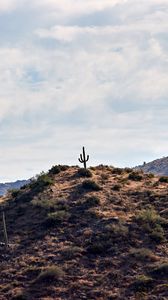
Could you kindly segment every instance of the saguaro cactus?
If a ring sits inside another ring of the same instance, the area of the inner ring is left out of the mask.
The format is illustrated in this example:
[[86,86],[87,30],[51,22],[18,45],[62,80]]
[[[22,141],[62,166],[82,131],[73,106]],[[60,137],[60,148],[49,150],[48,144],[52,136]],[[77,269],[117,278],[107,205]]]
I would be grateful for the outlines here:
[[[86,163],[89,159],[89,155],[87,155],[87,159],[85,153],[85,149],[83,146],[83,154],[80,154],[80,158],[78,159],[80,163],[83,163],[84,165],[85,170],[86,168]],[[83,155],[83,156],[82,157],[82,155]]]

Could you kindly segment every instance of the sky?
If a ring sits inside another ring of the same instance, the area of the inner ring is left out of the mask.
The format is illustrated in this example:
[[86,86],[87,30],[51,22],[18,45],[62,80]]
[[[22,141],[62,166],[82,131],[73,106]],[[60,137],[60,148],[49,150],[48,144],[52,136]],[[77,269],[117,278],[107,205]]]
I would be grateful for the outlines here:
[[60,164],[79,165],[78,158],[84,145],[90,157],[89,165],[107,164],[121,167],[138,165],[167,155],[168,143],[168,133],[167,129],[168,121],[168,5],[168,0],[28,0],[0,0],[0,159],[1,170],[0,175],[0,182],[13,181],[19,179],[29,178],[43,171],[47,171],[52,165]]

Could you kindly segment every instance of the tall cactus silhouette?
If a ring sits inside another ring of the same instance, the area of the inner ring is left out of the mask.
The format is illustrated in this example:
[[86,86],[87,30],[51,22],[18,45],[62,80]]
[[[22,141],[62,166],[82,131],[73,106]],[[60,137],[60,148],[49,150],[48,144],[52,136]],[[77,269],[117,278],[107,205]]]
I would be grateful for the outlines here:
[[[87,155],[87,159],[85,153],[85,149],[83,146],[83,154],[80,154],[80,158],[78,159],[80,163],[83,163],[84,165],[85,170],[86,168],[86,163],[89,159],[89,155]],[[82,157],[82,155],[83,155],[83,156]]]

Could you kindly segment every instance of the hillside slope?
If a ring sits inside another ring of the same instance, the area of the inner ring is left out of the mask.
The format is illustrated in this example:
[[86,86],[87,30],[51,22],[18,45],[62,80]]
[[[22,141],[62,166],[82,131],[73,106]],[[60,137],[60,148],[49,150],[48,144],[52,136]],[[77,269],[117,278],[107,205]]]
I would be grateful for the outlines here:
[[[134,172],[130,169],[123,169],[100,166],[84,170],[77,167],[55,166],[46,174],[41,175],[25,187],[8,197],[4,197],[1,205],[5,206],[7,227],[10,244],[10,249],[0,248],[1,271],[0,282],[0,300],[28,299],[55,300],[63,299],[74,300],[84,299],[88,300],[135,299],[168,299],[168,246],[167,242],[168,232],[168,208],[167,204],[168,198],[168,183],[160,181],[158,177],[141,173]],[[4,241],[1,229],[0,234],[0,241]]]
[[147,163],[146,163],[143,165],[136,167],[136,169],[140,169],[144,171],[146,173],[151,173],[159,175],[164,175],[168,176],[168,157],[162,157],[164,158],[157,159],[151,162]]

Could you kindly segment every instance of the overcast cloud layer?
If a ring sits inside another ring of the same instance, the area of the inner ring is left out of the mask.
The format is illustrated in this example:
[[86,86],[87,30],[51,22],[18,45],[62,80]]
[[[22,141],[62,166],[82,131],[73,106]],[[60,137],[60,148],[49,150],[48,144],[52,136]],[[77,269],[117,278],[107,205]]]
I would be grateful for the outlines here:
[[166,156],[168,147],[167,119],[168,109],[167,99],[168,91],[168,2],[163,0],[77,0],[0,0],[0,135],[0,157],[1,169],[0,182],[22,178],[28,178],[58,163],[78,164],[77,158],[84,144],[90,155],[90,165],[103,163],[121,166],[133,166],[158,157]]

